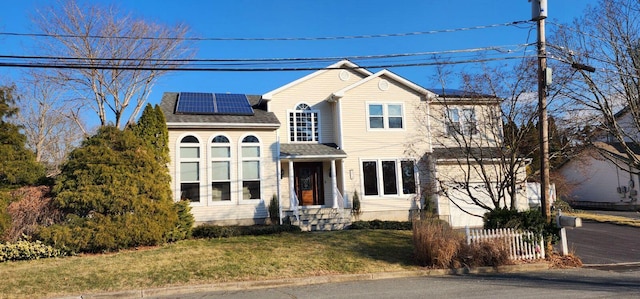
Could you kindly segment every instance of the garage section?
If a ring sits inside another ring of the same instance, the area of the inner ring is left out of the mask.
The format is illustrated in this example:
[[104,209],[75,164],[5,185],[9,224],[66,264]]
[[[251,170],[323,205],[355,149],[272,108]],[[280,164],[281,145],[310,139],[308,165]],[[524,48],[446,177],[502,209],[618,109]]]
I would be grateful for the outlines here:
[[[482,216],[488,211],[480,207],[474,203],[467,192],[466,188],[458,186],[449,186],[447,189],[446,196],[448,200],[450,211],[450,217],[449,222],[452,227],[457,228],[463,228],[467,226],[472,227],[481,227],[484,225]],[[483,184],[481,183],[473,183],[469,185],[473,195],[476,199],[492,207],[492,203]]]

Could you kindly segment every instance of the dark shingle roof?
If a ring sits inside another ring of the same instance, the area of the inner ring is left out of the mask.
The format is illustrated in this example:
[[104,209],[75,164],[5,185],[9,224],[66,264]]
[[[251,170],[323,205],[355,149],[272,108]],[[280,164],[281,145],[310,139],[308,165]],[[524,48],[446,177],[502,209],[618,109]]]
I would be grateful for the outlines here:
[[469,91],[457,89],[443,88],[432,88],[434,89],[429,89],[441,97],[456,98],[496,98],[496,96]]
[[[623,145],[620,143],[614,143],[594,142],[594,146],[602,153],[606,153],[613,157],[621,160],[627,163],[631,162],[628,157]],[[640,144],[628,142],[627,145],[632,152],[637,156],[640,156]]]
[[280,144],[280,158],[303,158],[326,157],[347,157],[346,153],[342,150],[338,148],[336,144],[305,144]]
[[460,147],[448,147],[446,148],[433,148],[433,156],[437,159],[457,159],[469,157],[470,158],[478,158],[480,157],[489,159],[492,158],[498,158],[502,157],[501,149],[497,147],[470,148]]
[[173,92],[164,92],[160,105],[164,114],[169,128],[176,127],[200,127],[207,128],[211,127],[220,128],[236,128],[240,127],[247,128],[255,127],[266,128],[276,128],[280,127],[280,123],[274,113],[261,109],[260,104],[261,96],[251,95],[247,95],[249,102],[254,108],[254,115],[221,115],[179,114],[175,114],[175,108],[179,93]]

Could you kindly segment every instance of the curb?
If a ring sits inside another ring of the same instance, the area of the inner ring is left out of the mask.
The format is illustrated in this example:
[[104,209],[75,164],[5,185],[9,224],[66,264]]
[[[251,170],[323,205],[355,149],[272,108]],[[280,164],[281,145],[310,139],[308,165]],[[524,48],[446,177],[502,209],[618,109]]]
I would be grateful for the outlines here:
[[503,273],[507,273],[548,270],[550,266],[546,263],[533,263],[531,264],[509,265],[494,267],[461,268],[453,269],[430,269],[410,271],[385,272],[323,276],[316,276],[297,278],[288,278],[269,280],[226,282],[200,285],[182,286],[136,290],[89,294],[76,296],[58,297],[60,299],[96,299],[111,298],[118,299],[149,298],[163,296],[169,296],[189,294],[202,292],[233,291],[269,288],[291,286],[298,286],[329,283],[333,283],[401,278],[476,274]]

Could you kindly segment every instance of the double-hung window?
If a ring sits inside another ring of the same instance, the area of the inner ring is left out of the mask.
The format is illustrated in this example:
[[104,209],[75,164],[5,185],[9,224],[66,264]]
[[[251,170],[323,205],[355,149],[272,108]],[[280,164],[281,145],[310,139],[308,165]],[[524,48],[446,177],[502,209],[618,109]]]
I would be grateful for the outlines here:
[[185,199],[194,202],[200,202],[200,149],[199,140],[193,136],[187,136],[181,139],[180,144],[179,156],[180,158],[180,195],[181,199]]
[[296,106],[295,110],[289,112],[289,134],[291,142],[317,142],[319,136],[318,111],[312,110],[309,105],[303,103]]
[[364,193],[365,196],[397,195],[416,194],[416,184],[414,162],[410,160],[384,159],[378,160],[366,160],[362,162],[363,181]]
[[447,108],[446,113],[446,119],[445,121],[446,125],[447,135],[452,136],[456,135],[461,134],[469,136],[474,135],[478,133],[477,127],[477,123],[475,111],[473,108],[466,108],[462,109],[456,108]]
[[403,116],[403,104],[377,103],[371,103],[367,105],[368,113],[368,124],[370,129],[402,129],[404,125]]
[[210,154],[211,162],[211,187],[212,201],[216,202],[223,201],[231,201],[231,181],[230,176],[231,172],[230,168],[231,162],[231,151],[229,139],[221,134],[212,139]]
[[260,144],[258,138],[252,135],[250,135],[243,138],[241,146],[242,183],[243,200],[259,199],[261,198],[260,175]]
[[463,128],[463,132],[468,135],[474,135],[478,133],[477,128],[477,122],[476,117],[475,110],[471,108],[466,108],[462,110],[462,112],[464,125]]

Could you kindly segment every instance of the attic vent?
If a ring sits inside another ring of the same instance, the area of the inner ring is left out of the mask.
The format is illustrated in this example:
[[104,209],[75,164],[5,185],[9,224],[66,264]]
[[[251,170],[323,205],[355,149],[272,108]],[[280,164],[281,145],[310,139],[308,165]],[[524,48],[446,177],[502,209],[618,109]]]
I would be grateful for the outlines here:
[[383,91],[385,91],[389,89],[389,82],[387,80],[381,79],[378,84],[379,89]]
[[350,75],[352,74],[346,70],[342,70],[341,72],[340,70],[339,77],[342,81],[346,81],[350,79]]

